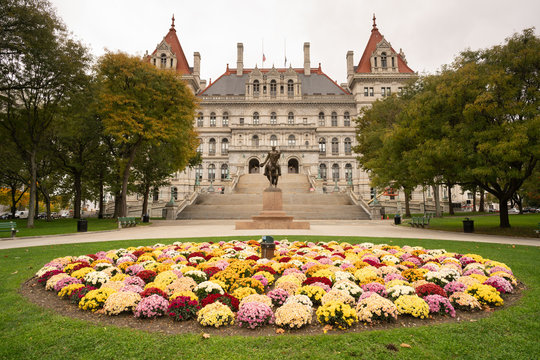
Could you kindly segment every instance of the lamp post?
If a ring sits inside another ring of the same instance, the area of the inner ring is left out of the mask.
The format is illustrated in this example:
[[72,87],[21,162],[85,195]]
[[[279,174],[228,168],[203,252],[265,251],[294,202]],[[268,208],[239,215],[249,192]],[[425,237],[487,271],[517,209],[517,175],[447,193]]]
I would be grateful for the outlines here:
[[213,184],[214,178],[212,178],[214,177],[210,178],[210,185],[208,189],[209,192],[214,192]]
[[339,191],[338,183],[338,179],[336,178],[334,179],[335,183],[334,190],[332,191],[337,192]]

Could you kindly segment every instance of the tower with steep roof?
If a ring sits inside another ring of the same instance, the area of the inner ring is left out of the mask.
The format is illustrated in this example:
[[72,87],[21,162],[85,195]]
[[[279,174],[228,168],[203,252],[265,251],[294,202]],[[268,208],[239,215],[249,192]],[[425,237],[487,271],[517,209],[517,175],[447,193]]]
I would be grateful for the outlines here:
[[168,32],[161,42],[157,45],[155,50],[150,55],[146,55],[145,60],[160,69],[172,71],[176,72],[179,77],[185,81],[194,94],[198,94],[201,90],[200,69],[200,54],[197,52],[194,53],[194,66],[190,67],[177,35],[175,25],[175,19],[173,14],[171,26]]
[[346,56],[347,62],[347,81],[348,87],[353,95],[359,112],[363,106],[368,106],[376,100],[390,95],[395,92],[400,92],[402,87],[409,81],[416,78],[417,74],[408,66],[401,48],[399,53],[395,51],[391,45],[379,31],[376,22],[376,18],[374,13],[371,34],[358,65],[354,67],[353,52],[349,51]]

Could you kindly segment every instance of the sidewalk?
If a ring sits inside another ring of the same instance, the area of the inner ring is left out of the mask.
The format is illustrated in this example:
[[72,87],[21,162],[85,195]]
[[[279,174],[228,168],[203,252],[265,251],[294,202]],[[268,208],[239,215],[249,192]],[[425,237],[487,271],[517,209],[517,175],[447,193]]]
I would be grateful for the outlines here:
[[252,236],[256,239],[263,235],[310,235],[343,236],[387,237],[400,238],[431,239],[506,244],[533,246],[540,246],[540,239],[474,234],[470,234],[396,226],[390,220],[356,220],[352,221],[336,220],[311,220],[311,230],[291,230],[283,229],[261,230],[235,230],[234,220],[189,220],[175,221],[156,220],[150,226],[126,228],[119,230],[93,232],[0,240],[0,249],[16,248],[49,245],[136,239],[152,239],[206,237],[237,236]]

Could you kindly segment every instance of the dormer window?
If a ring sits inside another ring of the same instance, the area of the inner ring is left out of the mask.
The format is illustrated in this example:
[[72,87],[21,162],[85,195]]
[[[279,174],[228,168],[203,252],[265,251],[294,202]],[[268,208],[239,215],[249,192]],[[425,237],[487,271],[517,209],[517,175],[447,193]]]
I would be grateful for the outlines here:
[[293,96],[294,94],[294,84],[293,80],[288,80],[287,87],[287,92],[288,96]]
[[391,63],[393,69],[395,66],[395,58],[393,57],[391,59]]
[[161,68],[165,68],[166,66],[167,61],[166,54],[162,53],[161,56]]
[[260,90],[260,87],[258,79],[257,81],[256,79],[253,83],[253,91],[254,95],[258,95]]
[[374,67],[375,67],[379,66],[377,64],[377,57],[374,57]]
[[381,55],[381,64],[382,68],[386,69],[387,67],[387,57],[385,52],[384,51]]
[[270,92],[271,96],[276,96],[277,88],[277,82],[275,80],[271,80],[270,85]]

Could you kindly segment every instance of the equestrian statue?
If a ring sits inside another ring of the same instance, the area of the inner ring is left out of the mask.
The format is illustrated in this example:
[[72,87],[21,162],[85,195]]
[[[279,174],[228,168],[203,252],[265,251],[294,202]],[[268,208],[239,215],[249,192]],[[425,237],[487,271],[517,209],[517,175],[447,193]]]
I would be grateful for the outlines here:
[[264,174],[268,179],[270,183],[270,186],[277,188],[278,179],[281,174],[281,170],[278,162],[281,155],[281,151],[277,151],[275,146],[272,146],[272,150],[268,153],[266,158],[260,166],[265,166],[264,170]]

